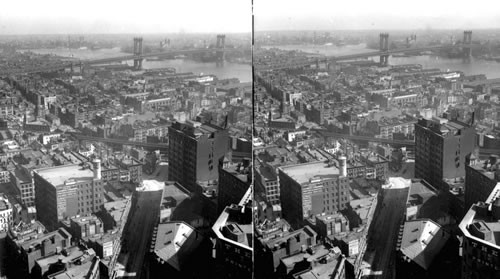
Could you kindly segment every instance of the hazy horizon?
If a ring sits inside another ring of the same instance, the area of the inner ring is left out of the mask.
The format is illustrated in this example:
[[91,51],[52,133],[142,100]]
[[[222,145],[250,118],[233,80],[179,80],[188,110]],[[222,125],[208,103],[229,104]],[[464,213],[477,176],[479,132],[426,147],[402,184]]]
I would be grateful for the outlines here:
[[[478,0],[462,6],[459,0],[444,0],[440,1],[422,0],[412,3],[405,3],[395,0],[381,0],[377,1],[357,0],[352,0],[344,2],[337,2],[329,0],[310,0],[306,1],[290,0],[276,0],[270,1],[254,0],[255,31],[327,30],[425,30],[438,29],[443,30],[466,29],[491,29],[500,28],[500,6],[497,1],[487,0]],[[481,12],[475,12],[480,8]]]
[[121,0],[90,0],[69,3],[63,0],[47,0],[43,1],[29,0],[17,0],[2,4],[0,11],[0,35],[47,35],[70,34],[137,34],[194,33],[244,33],[252,31],[251,20],[251,0],[221,0],[205,1],[193,0],[173,1],[143,0],[139,1]]

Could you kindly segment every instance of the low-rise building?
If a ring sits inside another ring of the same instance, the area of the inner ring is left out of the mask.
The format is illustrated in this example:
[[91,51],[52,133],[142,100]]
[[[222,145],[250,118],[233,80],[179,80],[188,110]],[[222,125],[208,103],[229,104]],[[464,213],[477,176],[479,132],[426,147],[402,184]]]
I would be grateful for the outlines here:
[[311,278],[320,279],[346,279],[346,258],[342,254],[339,248],[329,248],[329,246],[319,245],[318,246],[312,247],[293,255],[281,259],[278,269],[278,274],[282,276],[281,278],[307,279]]
[[325,215],[327,214],[316,215],[316,226],[318,230],[318,233],[321,238],[328,238],[326,237],[348,232],[349,230],[349,222],[345,216],[340,213],[336,213],[332,214]]
[[281,259],[301,252],[304,247],[315,246],[317,243],[317,234],[309,225],[294,231],[283,230],[278,233],[269,234],[267,237],[259,237],[255,242],[255,266],[260,267],[255,270],[257,278],[270,278],[274,277]]
[[64,228],[60,228],[50,233],[40,233],[38,230],[31,233],[23,234],[9,232],[6,243],[7,249],[9,253],[7,266],[8,266],[7,274],[9,274],[14,278],[29,278],[30,275],[38,259],[59,253],[71,246],[72,235]]
[[11,183],[15,186],[20,194],[21,201],[25,206],[30,207],[35,205],[34,199],[35,201],[35,192],[32,174],[31,175],[31,171],[23,166],[17,166],[16,169],[10,172],[10,179]]
[[[47,278],[54,279],[66,278],[99,279],[99,262],[93,249],[85,249],[84,247],[76,246],[65,248],[60,252],[36,260],[32,274],[32,278]],[[69,275],[73,275],[70,277],[66,277]]]

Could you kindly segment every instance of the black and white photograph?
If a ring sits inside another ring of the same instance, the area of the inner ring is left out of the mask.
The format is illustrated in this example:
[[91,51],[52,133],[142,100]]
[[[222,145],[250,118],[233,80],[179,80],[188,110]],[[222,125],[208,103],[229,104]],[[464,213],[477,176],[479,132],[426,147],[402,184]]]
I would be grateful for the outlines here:
[[91,0],[79,1],[49,0],[4,0],[0,6],[0,279],[107,279],[132,278],[207,279],[500,279],[500,4],[492,0],[463,1],[329,0],[193,0],[173,1]]

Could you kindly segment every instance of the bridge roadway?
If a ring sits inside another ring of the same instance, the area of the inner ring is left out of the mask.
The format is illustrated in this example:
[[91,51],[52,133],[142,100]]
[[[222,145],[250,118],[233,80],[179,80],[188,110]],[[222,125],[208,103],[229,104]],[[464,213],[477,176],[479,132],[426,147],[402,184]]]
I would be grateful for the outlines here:
[[363,53],[346,55],[338,56],[327,56],[319,58],[308,58],[301,60],[295,60],[290,62],[278,64],[261,66],[257,65],[255,67],[255,71],[277,70],[289,68],[296,68],[314,65],[316,64],[327,63],[350,60],[354,59],[390,55],[400,53],[414,53],[426,51],[464,47],[472,48],[479,45],[475,44],[457,44],[455,45],[434,46],[413,48],[400,49],[396,49],[384,51],[381,50]]
[[95,137],[87,136],[77,133],[69,133],[78,139],[79,140],[84,140],[101,142],[118,144],[136,146],[147,147],[151,147],[161,149],[166,149],[168,148],[168,144],[164,143],[146,143],[142,142],[130,141],[119,139],[107,138]]
[[375,142],[393,144],[409,146],[414,146],[415,142],[412,140],[399,140],[387,139],[371,137],[366,136],[352,135],[337,133],[331,132],[324,130],[316,130],[318,133],[324,137],[342,138],[352,140],[358,140],[362,141]]
[[5,71],[0,71],[0,76],[3,76],[19,74],[30,74],[42,72],[47,72],[60,70],[68,68],[75,67],[93,65],[105,64],[113,62],[132,60],[138,59],[142,59],[150,57],[161,57],[166,56],[187,54],[207,52],[226,52],[238,51],[238,49],[232,49],[202,48],[195,48],[197,49],[177,50],[172,50],[161,52],[149,53],[138,55],[128,55],[97,59],[81,60],[68,62],[68,61],[53,65],[38,67],[31,68],[17,69]]
[[[368,136],[350,135],[344,134],[331,132],[324,130],[317,129],[316,131],[324,137],[342,138],[352,140],[357,140],[371,142],[375,142],[391,144],[409,146],[415,146],[415,142],[412,140],[396,140],[379,138],[369,137]],[[479,154],[482,155],[487,156],[495,154],[500,156],[500,149],[479,148]]]

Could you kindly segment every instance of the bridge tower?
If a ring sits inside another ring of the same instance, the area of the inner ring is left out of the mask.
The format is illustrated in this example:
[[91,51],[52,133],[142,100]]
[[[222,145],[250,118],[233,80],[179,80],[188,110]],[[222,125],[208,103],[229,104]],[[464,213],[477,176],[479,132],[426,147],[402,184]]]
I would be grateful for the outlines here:
[[223,34],[219,34],[218,36],[217,34],[216,50],[217,48],[216,55],[216,64],[219,66],[223,66],[224,62],[224,57],[225,57],[224,53],[225,43],[225,35]]
[[463,44],[469,46],[465,46],[462,50],[463,50],[463,57],[465,61],[470,61],[471,55],[471,49],[470,45],[472,42],[472,31],[468,30],[466,31],[464,31]]
[[137,70],[141,70],[142,68],[142,66],[143,58],[139,57],[143,54],[143,48],[142,44],[143,42],[143,38],[141,37],[135,37],[134,40],[134,56],[138,56],[135,58],[134,59],[134,69]]
[[[380,51],[384,52],[387,51],[388,51],[389,47],[389,40],[388,42],[389,34],[387,33],[381,33],[380,36]],[[381,55],[380,56],[380,66],[386,66],[388,65],[389,55],[387,54],[383,54]]]
[[412,43],[415,44],[416,42],[416,36],[417,35],[413,34],[411,35],[409,36],[411,37],[407,37],[406,40],[406,47],[409,48],[410,48]]

